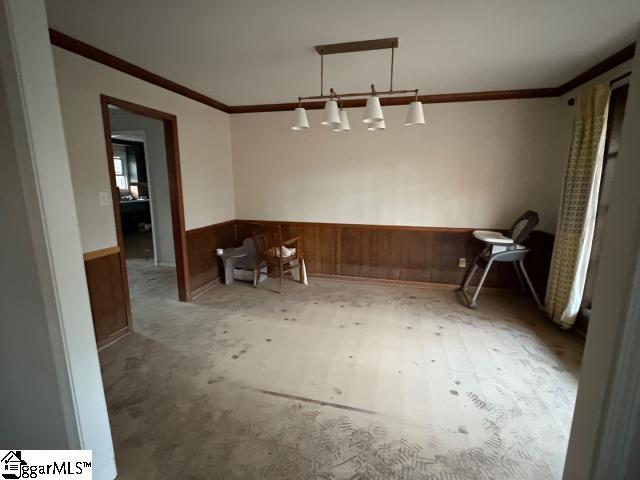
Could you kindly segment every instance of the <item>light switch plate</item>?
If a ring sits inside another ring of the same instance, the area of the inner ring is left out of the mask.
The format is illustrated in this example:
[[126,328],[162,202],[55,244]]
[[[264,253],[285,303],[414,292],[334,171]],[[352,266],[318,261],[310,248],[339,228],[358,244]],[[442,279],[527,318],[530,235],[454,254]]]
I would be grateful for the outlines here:
[[109,197],[108,192],[99,192],[99,205],[102,206],[109,206]]
[[466,266],[466,258],[464,257],[460,257],[459,260],[458,266],[461,268],[465,268]]

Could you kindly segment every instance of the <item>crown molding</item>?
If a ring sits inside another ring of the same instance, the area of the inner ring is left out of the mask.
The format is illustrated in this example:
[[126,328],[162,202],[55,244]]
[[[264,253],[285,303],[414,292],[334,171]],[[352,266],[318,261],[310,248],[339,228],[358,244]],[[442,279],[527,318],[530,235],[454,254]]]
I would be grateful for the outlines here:
[[[221,111],[230,114],[277,112],[293,110],[298,106],[297,102],[285,103],[229,106],[212,98],[156,74],[56,30],[49,28],[51,44],[115,69]],[[557,87],[526,89],[420,95],[418,99],[424,103],[446,103],[559,97],[634,57],[636,44],[632,43],[568,81]],[[414,96],[380,98],[382,106],[406,105],[415,100]],[[353,99],[342,102],[345,108],[363,107],[366,99]],[[324,109],[324,103],[316,101],[303,103],[304,107],[309,110]]]
[[[557,88],[540,88],[538,89],[530,89],[495,91],[452,93],[425,95],[419,95],[417,99],[423,103],[449,103],[517,99],[558,97]],[[293,110],[298,106],[298,102],[288,103],[230,106],[230,114],[272,112]],[[379,98],[382,106],[407,105],[415,100],[415,96],[403,96]],[[364,107],[367,99],[342,100],[342,107],[349,108]],[[302,106],[308,110],[318,110],[324,108],[324,102],[320,101],[302,102]]]
[[225,104],[207,96],[136,65],[106,52],[56,30],[50,28],[49,32],[51,44],[107,66],[165,89],[226,113],[229,113],[230,108]]
[[619,51],[611,55],[602,61],[568,81],[558,87],[557,86],[558,96],[561,96],[590,81],[634,57],[635,51],[636,43],[632,43]]

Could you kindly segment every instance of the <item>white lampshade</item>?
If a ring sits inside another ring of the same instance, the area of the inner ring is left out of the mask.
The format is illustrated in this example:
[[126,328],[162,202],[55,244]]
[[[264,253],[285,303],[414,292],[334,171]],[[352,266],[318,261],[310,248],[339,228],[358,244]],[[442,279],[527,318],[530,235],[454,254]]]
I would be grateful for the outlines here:
[[386,124],[385,126],[384,118],[383,120],[370,124],[370,125],[367,129],[367,130],[372,131],[385,130],[386,128]]
[[340,110],[340,116],[341,122],[331,130],[337,132],[342,131],[349,131],[351,130],[349,121],[347,113],[345,110]]
[[404,125],[424,125],[425,123],[424,115],[422,105],[422,103],[418,101],[415,101],[410,103]]
[[381,121],[384,119],[382,109],[380,103],[379,97],[375,96],[371,96],[367,98],[366,107],[364,114],[363,121],[365,123],[373,123]]
[[324,114],[323,119],[321,123],[324,125],[336,125],[341,123],[337,101],[334,100],[330,100],[325,103]]
[[298,131],[309,128],[309,124],[305,108],[299,107],[294,110],[294,121],[291,127],[292,130]]

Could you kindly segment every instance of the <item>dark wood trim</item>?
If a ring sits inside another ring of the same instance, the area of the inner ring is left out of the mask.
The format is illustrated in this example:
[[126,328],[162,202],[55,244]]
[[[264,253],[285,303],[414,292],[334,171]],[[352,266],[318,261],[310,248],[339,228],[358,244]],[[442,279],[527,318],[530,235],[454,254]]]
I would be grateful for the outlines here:
[[236,220],[229,220],[222,222],[203,226],[194,228],[193,229],[185,230],[187,235],[199,233],[213,228],[231,224],[235,224]]
[[175,120],[177,117],[173,114],[168,113],[155,109],[117,98],[105,95],[100,96],[107,99],[107,103],[128,111],[144,116],[150,117],[161,120]]
[[106,256],[116,254],[120,252],[120,247],[116,245],[116,246],[109,247],[92,251],[86,252],[83,255],[83,259],[85,262]]
[[180,164],[178,131],[176,119],[164,119],[165,145],[167,159],[167,166],[169,181],[169,189],[173,234],[179,299],[184,302],[191,299],[188,259],[188,252],[184,214],[181,171]]
[[132,317],[127,273],[126,268],[126,259],[124,249],[124,243],[121,225],[121,219],[119,205],[120,198],[116,182],[113,161],[113,150],[111,140],[111,132],[109,112],[108,106],[109,102],[109,97],[101,95],[100,100],[103,123],[103,130],[106,148],[106,154],[112,198],[112,205],[117,239],[118,253],[120,264],[121,287],[125,305],[125,313],[127,320],[127,326],[129,330],[131,329]]
[[236,222],[255,224],[274,225],[305,226],[317,226],[341,228],[353,228],[397,230],[414,231],[443,232],[466,233],[470,233],[474,230],[496,230],[495,228],[467,227],[444,227],[422,226],[391,225],[375,224],[355,224],[341,223],[319,222],[289,221],[253,220],[241,219],[237,219]]
[[131,333],[131,329],[128,327],[115,332],[104,340],[97,342],[98,352],[112,345],[123,338],[127,336]]
[[[130,75],[229,114],[276,112],[293,110],[299,105],[295,102],[287,103],[229,106],[225,104],[133,64],[54,29],[49,29],[51,44]],[[635,50],[635,42],[612,55],[579,75],[557,87],[476,92],[450,93],[427,95],[419,95],[421,103],[447,103],[557,97],[561,96],[624,62],[633,58]],[[412,96],[381,98],[382,106],[407,105],[416,98]],[[363,98],[343,101],[345,108],[363,107],[366,103]],[[307,102],[302,105],[309,110],[324,109],[324,102]]]
[[107,66],[165,89],[226,113],[229,113],[229,107],[225,104],[196,91],[172,81],[88,44],[56,30],[49,28],[49,35],[51,44]]
[[634,57],[636,44],[632,43],[624,48],[608,57],[602,61],[563,84],[557,88],[557,95],[561,96],[591,80],[601,75]]
[[105,95],[100,96],[109,173],[112,191],[112,199],[116,229],[122,267],[124,285],[129,319],[131,314],[125,258],[124,243],[121,228],[119,205],[119,195],[115,180],[115,176],[112,158],[111,130],[108,105],[114,105],[131,112],[145,116],[162,120],[164,125],[165,141],[169,187],[176,265],[176,271],[179,300],[188,301],[191,297],[189,285],[188,260],[182,189],[177,122],[177,118],[175,115]]
[[[449,291],[455,291],[460,285],[456,284],[436,283],[402,280],[382,279],[378,278],[360,277],[326,274],[310,273],[309,277],[317,278],[349,283],[359,283],[376,285],[410,287],[420,288],[435,289]],[[492,286],[488,288],[493,290]]]
[[[554,97],[558,96],[556,87],[535,89],[494,91],[419,95],[419,100],[423,103],[449,103],[482,101]],[[297,102],[293,103],[267,104],[259,105],[229,106],[229,114],[274,112],[279,111],[289,111],[294,109],[298,106]],[[406,105],[415,100],[415,96],[402,96],[400,97],[388,97],[380,99],[383,106]],[[365,106],[366,99],[352,99],[342,101],[344,108],[356,108]],[[302,102],[303,107],[309,110],[318,110],[324,108],[324,102]]]
[[218,278],[217,278],[213,280],[192,291],[192,299],[194,299],[205,292],[209,290],[218,286],[222,285],[222,281]]

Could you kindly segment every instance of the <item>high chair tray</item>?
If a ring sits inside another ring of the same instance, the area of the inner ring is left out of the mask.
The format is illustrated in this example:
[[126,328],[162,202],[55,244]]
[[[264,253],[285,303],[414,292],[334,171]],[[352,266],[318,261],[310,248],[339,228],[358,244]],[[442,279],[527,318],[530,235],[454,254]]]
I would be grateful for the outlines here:
[[500,232],[480,230],[473,231],[473,236],[477,239],[485,243],[490,244],[495,244],[506,245],[514,243],[513,239],[505,236]]

